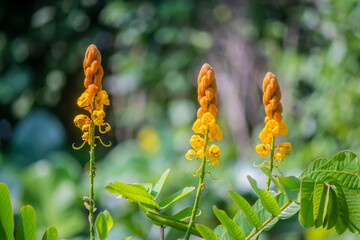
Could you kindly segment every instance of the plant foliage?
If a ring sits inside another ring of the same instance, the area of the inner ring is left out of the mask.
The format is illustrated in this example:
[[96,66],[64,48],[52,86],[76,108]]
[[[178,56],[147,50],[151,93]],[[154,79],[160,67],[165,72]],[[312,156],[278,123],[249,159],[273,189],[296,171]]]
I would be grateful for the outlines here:
[[[5,240],[14,240],[14,220],[11,203],[9,189],[4,183],[0,183],[0,239]],[[16,240],[36,240],[36,216],[35,211],[33,207],[29,205],[20,208],[20,214],[19,223],[17,224],[16,235]],[[58,234],[56,229],[54,226],[50,226],[45,232],[41,240],[58,240]]]

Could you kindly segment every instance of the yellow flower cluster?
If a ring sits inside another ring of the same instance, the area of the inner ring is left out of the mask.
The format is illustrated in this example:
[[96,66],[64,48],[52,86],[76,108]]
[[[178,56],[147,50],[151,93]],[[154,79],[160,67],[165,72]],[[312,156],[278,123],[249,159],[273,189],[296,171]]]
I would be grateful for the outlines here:
[[[107,92],[104,90],[102,90],[102,84],[101,82],[103,74],[103,69],[101,65],[101,55],[96,46],[92,44],[88,48],[86,52],[83,66],[85,75],[84,85],[86,89],[77,100],[77,105],[82,108],[86,110],[91,114],[90,119],[87,115],[81,114],[76,116],[74,120],[74,124],[83,131],[82,139],[90,145],[91,143],[91,132],[95,130],[91,125],[98,126],[101,133],[104,133],[110,130],[111,128],[109,124],[104,122],[105,113],[104,110],[104,105],[109,105],[110,103]],[[100,129],[103,126],[105,126],[105,130]]]
[[[193,149],[190,149],[186,154],[186,158],[189,160],[193,160],[199,158],[205,158],[207,163],[209,163],[209,167],[218,166],[220,159],[220,149],[217,145],[213,144],[209,146],[208,142],[214,142],[215,140],[222,140],[223,135],[219,125],[216,124],[216,113],[217,111],[216,106],[218,101],[216,96],[217,88],[213,69],[210,65],[206,63],[201,68],[198,78],[198,100],[200,104],[200,107],[197,113],[197,119],[193,125],[192,129],[196,135],[191,136],[190,143]],[[199,171],[203,166],[202,166],[197,170]]]
[[[280,87],[276,79],[275,75],[269,72],[265,77],[263,84],[263,89],[264,93],[263,97],[263,101],[265,108],[266,113],[265,124],[266,122],[264,129],[260,132],[259,137],[263,144],[256,145],[256,151],[263,157],[267,157],[271,151],[278,151],[273,154],[273,158],[279,162],[281,162],[283,158],[287,157],[290,153],[292,149],[291,143],[289,142],[280,143],[272,148],[270,144],[272,143],[274,137],[281,135],[286,135],[288,131],[287,125],[285,123],[282,117],[282,106],[280,102],[281,98],[281,94]],[[265,161],[261,166],[269,161]]]
[[[211,113],[207,112],[200,118],[202,119],[197,119],[193,125],[193,132],[199,135],[193,135],[190,140],[190,143],[193,149],[191,149],[187,152],[186,157],[189,160],[193,160],[197,158],[202,158],[204,155],[204,151],[206,140],[201,136],[205,136],[206,132],[208,132],[208,141],[212,142],[216,140],[222,140],[222,133],[219,125],[215,124],[215,117]],[[207,161],[210,167],[217,166],[219,165],[220,157],[220,153],[221,153],[220,149],[217,145],[213,144],[210,146],[206,146],[205,155],[206,158],[211,158]]]

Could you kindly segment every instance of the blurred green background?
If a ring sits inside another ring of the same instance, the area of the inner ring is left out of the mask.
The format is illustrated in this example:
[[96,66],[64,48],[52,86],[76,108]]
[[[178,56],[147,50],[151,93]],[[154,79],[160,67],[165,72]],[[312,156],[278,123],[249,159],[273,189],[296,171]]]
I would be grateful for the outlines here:
[[[52,224],[57,226],[61,239],[87,239],[88,227],[87,212],[82,203],[82,197],[88,195],[88,150],[73,151],[71,143],[81,144],[81,132],[73,124],[74,116],[84,111],[76,106],[76,100],[84,90],[82,63],[87,46],[94,43],[101,52],[104,71],[103,85],[110,95],[111,105],[105,109],[112,130],[101,138],[113,142],[112,148],[96,147],[96,165],[95,192],[97,209],[108,209],[116,222],[110,233],[110,240],[132,235],[134,239],[158,239],[159,232],[136,206],[108,193],[103,187],[110,181],[135,182],[155,182],[168,167],[172,169],[161,198],[185,186],[196,186],[198,180],[190,174],[200,163],[187,161],[184,156],[190,146],[191,126],[196,117],[197,103],[196,79],[202,64],[207,62],[214,68],[218,86],[219,106],[218,121],[224,133],[224,141],[218,142],[222,152],[220,166],[212,171],[220,180],[214,181],[207,177],[205,190],[200,203],[203,214],[197,220],[214,228],[218,223],[211,209],[214,204],[234,215],[235,208],[227,193],[227,189],[231,188],[247,196],[250,201],[256,200],[245,177],[250,174],[265,186],[266,178],[252,165],[263,161],[253,148],[260,142],[258,135],[264,125],[261,85],[267,71],[274,72],[281,86],[285,121],[289,128],[289,134],[281,139],[292,142],[293,152],[279,167],[287,175],[297,175],[312,160],[319,157],[330,157],[340,150],[347,149],[359,154],[360,116],[360,4],[358,0],[278,1],[245,0],[241,1],[188,1],[120,1],[89,0],[37,1],[20,2],[16,1],[1,1],[0,7],[0,180],[10,187],[15,214],[25,203],[35,206],[39,233]],[[311,229],[303,230],[295,217],[286,222],[281,222],[270,232],[262,235],[261,239],[339,239],[335,233]],[[193,204],[194,192],[164,214],[170,214]],[[166,240],[183,236],[178,231],[166,229]],[[354,239],[353,235],[345,234],[340,239]]]

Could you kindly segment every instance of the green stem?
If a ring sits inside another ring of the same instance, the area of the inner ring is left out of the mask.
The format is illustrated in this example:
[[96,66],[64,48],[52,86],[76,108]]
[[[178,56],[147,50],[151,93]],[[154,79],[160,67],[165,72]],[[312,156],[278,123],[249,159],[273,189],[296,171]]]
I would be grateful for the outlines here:
[[[95,158],[94,154],[95,142],[95,125],[93,120],[91,118],[91,130],[90,128],[91,134],[90,153],[90,171],[89,175],[90,185],[90,200],[89,209],[90,233],[90,240],[94,240],[95,239],[94,228],[94,195],[93,186],[94,176],[95,168],[94,170]],[[93,99],[94,111],[95,107],[95,99]]]
[[[273,215],[267,219],[262,225],[260,228],[257,228],[246,237],[245,240],[249,240],[250,239],[257,233],[262,229],[276,217],[278,217]],[[280,212],[281,212],[293,202],[290,200],[289,200],[280,208]]]
[[208,143],[208,138],[209,130],[206,130],[205,135],[205,143],[204,147],[203,152],[201,167],[201,173],[199,178],[199,182],[196,195],[194,206],[192,212],[191,218],[186,232],[185,239],[186,240],[188,240],[191,234],[191,228],[193,227],[194,221],[196,214],[201,193],[203,186],[205,171],[206,155],[205,155]]
[[[164,227],[165,229],[164,225],[160,225],[160,240],[164,240]],[[159,215],[160,214],[160,210],[156,209],[156,211]]]
[[[272,173],[273,167],[274,154],[275,142],[275,137],[272,137],[271,147],[270,158],[269,166],[270,174]],[[268,178],[266,187],[266,191],[269,191],[271,179],[269,176]]]

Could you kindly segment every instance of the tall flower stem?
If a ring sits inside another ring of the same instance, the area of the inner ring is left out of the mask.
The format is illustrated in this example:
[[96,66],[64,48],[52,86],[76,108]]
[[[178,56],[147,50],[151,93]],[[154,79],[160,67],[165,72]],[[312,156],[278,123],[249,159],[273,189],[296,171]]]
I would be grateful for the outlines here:
[[[94,228],[94,194],[93,187],[94,175],[95,169],[94,171],[95,157],[94,153],[95,143],[95,125],[93,120],[91,120],[91,134],[90,153],[90,171],[89,175],[90,185],[90,200],[89,209],[90,235],[90,240],[94,240],[95,239]],[[95,107],[95,99],[93,99],[94,111]]]
[[[272,137],[271,147],[270,158],[269,166],[270,174],[272,173],[273,167],[274,154],[275,142],[275,137]],[[269,191],[271,179],[272,178],[268,177],[266,188],[266,191]]]
[[204,147],[203,152],[201,167],[201,173],[199,178],[199,182],[196,195],[194,206],[192,212],[192,213],[188,227],[185,237],[185,240],[188,240],[191,234],[190,233],[190,229],[193,227],[194,221],[196,214],[201,193],[203,186],[204,179],[205,175],[205,170],[206,164],[205,166],[206,160],[206,151],[208,143],[208,138],[209,130],[206,130],[205,135],[205,143]]

